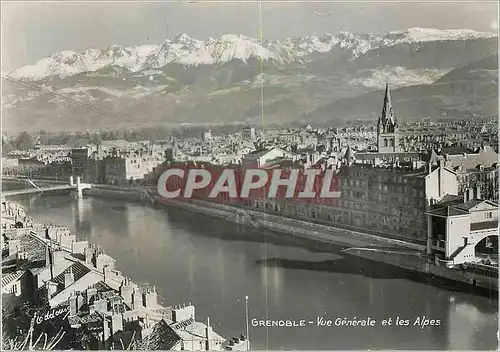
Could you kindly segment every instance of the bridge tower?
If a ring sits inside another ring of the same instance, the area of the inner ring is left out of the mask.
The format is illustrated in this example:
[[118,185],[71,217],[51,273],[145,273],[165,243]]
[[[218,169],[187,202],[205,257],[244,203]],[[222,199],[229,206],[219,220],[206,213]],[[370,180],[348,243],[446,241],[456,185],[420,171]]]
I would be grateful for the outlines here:
[[81,177],[79,176],[76,177],[76,184],[75,184],[73,175],[72,177],[71,175],[69,182],[69,185],[73,188],[76,193],[77,198],[82,198],[83,196],[83,190],[91,188],[91,185],[87,183],[82,183],[81,181]]
[[82,198],[83,196],[83,190],[81,182],[80,176],[77,176],[76,182],[77,196],[78,198]]

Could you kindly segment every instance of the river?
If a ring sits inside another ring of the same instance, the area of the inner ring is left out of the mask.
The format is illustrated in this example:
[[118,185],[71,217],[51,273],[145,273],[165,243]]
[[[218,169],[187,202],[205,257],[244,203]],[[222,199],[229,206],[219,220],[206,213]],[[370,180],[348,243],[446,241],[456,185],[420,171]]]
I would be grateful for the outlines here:
[[[191,301],[196,307],[196,319],[204,322],[208,316],[214,329],[227,339],[245,332],[245,296],[248,296],[249,319],[274,319],[307,320],[306,327],[257,327],[250,325],[251,349],[318,349],[497,349],[498,303],[496,299],[436,287],[409,279],[403,271],[353,258],[344,258],[337,254],[339,248],[314,245],[303,241],[289,240],[282,235],[248,229],[205,216],[176,209],[155,207],[109,199],[90,197],[75,199],[62,195],[17,197],[30,215],[48,222],[67,225],[80,238],[99,245],[117,260],[116,267],[135,281],[156,285],[163,303],[168,306]],[[316,327],[317,317],[328,319],[345,318],[376,319],[375,327]],[[439,326],[413,326],[414,321],[418,316],[441,321]],[[410,326],[395,326],[396,317],[410,320]],[[382,326],[381,320],[392,318],[392,326]]]

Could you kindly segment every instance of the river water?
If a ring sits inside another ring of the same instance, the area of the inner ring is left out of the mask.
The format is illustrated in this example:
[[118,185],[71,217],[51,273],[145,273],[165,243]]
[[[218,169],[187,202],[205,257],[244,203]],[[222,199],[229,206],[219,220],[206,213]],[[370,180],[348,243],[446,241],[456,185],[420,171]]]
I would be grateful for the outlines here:
[[[155,207],[109,199],[91,197],[72,199],[66,195],[18,197],[29,214],[47,222],[67,225],[81,238],[99,245],[117,260],[116,267],[135,281],[156,285],[163,303],[168,306],[191,301],[196,307],[196,319],[204,322],[208,316],[215,331],[227,338],[246,332],[245,296],[248,296],[249,319],[274,319],[307,320],[306,327],[255,327],[250,323],[250,338],[254,349],[497,349],[498,303],[496,299],[436,287],[409,279],[405,273],[399,270],[353,258],[344,258],[337,253],[339,248],[314,245],[261,230],[251,230],[205,216],[176,209]],[[316,323],[319,316],[328,319],[344,318],[373,319],[377,321],[374,327],[318,327]],[[414,321],[418,316],[441,321],[439,326],[413,326]],[[395,326],[396,317],[410,320],[410,326]],[[383,326],[380,320],[392,318],[392,326]]]

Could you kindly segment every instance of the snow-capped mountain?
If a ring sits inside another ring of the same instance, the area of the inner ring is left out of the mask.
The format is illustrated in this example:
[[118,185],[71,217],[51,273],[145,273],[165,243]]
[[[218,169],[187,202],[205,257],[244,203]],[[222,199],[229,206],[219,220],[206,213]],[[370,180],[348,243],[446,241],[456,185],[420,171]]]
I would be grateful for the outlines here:
[[205,40],[194,39],[183,33],[160,44],[125,47],[115,45],[104,49],[88,49],[81,53],[64,51],[8,73],[13,79],[3,81],[2,109],[9,120],[4,119],[3,129],[19,131],[45,129],[51,125],[54,129],[113,128],[125,121],[131,126],[195,123],[219,123],[250,120],[260,122],[263,109],[268,122],[281,122],[304,119],[323,120],[373,118],[379,111],[381,90],[387,82],[392,86],[400,118],[407,119],[425,116],[457,116],[472,113],[491,115],[497,110],[498,71],[496,67],[498,44],[494,34],[465,30],[440,30],[413,28],[406,31],[392,32],[383,35],[342,32],[336,34],[315,35],[271,41],[264,41],[239,35],[228,34]]
[[412,28],[407,31],[391,32],[385,35],[352,33],[343,31],[336,35],[329,34],[319,37],[315,35],[274,41],[264,41],[239,35],[225,34],[215,39],[200,40],[192,38],[185,34],[180,34],[160,45],[145,45],[130,47],[113,46],[103,49],[88,49],[81,53],[70,51],[63,51],[43,59],[32,65],[28,65],[7,73],[10,77],[35,81],[50,77],[64,78],[84,72],[92,72],[110,66],[121,67],[133,72],[160,68],[172,63],[190,66],[225,64],[233,60],[247,61],[253,59],[258,59],[277,63],[304,62],[313,54],[327,53],[335,49],[343,51],[353,60],[373,50],[405,43],[412,44],[436,41],[455,41],[491,38],[497,35],[492,33],[478,32],[471,30],[444,30]]

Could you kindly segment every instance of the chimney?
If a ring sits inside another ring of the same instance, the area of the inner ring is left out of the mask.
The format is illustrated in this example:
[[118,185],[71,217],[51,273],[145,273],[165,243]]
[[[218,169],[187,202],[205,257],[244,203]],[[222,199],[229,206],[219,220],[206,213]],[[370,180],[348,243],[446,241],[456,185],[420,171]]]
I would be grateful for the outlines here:
[[133,307],[133,309],[136,309],[144,307],[143,298],[143,294],[139,288],[138,288],[134,290],[132,297],[133,303],[132,301]]
[[124,326],[123,322],[123,318],[122,314],[118,314],[114,313],[111,318],[111,334],[114,335],[118,332],[121,331],[123,331]]
[[72,284],[74,283],[74,275],[71,267],[65,272],[64,279],[64,287],[66,288]]
[[53,295],[57,292],[58,284],[52,281],[49,281],[47,284],[47,296],[49,300],[51,299]]
[[76,315],[78,312],[77,300],[77,296],[73,292],[69,298],[69,304],[70,312],[70,316]]
[[[51,267],[51,263],[52,259],[51,257],[50,248],[48,244],[45,248],[45,266],[48,267],[46,268]],[[52,280],[52,277],[51,278]]]
[[107,284],[111,281],[112,275],[112,269],[109,265],[105,265],[103,269],[104,282]]
[[19,251],[20,247],[20,240],[18,239],[10,239],[8,242],[9,248],[8,253],[9,251],[9,255],[11,255],[15,254]]
[[464,190],[463,197],[463,201],[465,204],[468,200],[468,194],[467,189],[465,192]]
[[156,288],[154,287],[151,289],[148,288],[147,292],[145,293],[144,300],[145,307],[150,308],[155,308],[157,305],[157,297]]
[[94,251],[90,244],[89,247],[88,245],[84,250],[85,260],[86,264],[92,264],[92,258],[93,260]]
[[130,284],[130,280],[127,278],[125,278],[120,288],[120,295],[123,297],[124,303],[131,307],[132,303],[132,300],[133,288]]
[[481,199],[481,189],[479,185],[476,187],[476,199]]
[[56,267],[64,263],[65,257],[65,252],[62,250],[54,250],[52,253],[52,259],[53,257],[52,264]]
[[89,305],[94,302],[91,302],[94,297],[98,298],[97,297],[97,288],[93,287],[89,287],[87,290],[87,296],[86,294],[87,301],[85,302]]

